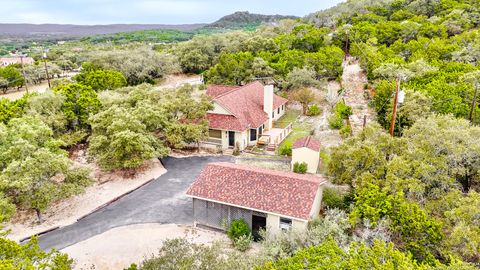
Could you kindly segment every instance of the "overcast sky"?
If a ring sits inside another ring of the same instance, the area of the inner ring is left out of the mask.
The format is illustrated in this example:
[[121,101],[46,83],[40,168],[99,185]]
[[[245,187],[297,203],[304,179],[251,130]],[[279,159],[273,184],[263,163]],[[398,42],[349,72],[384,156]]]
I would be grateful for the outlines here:
[[1,9],[0,23],[25,23],[94,24],[130,23],[149,24],[173,24],[196,23],[210,23],[225,15],[238,11],[248,11],[254,13],[292,15],[303,16],[313,12],[331,7],[342,1],[338,0],[1,0]]

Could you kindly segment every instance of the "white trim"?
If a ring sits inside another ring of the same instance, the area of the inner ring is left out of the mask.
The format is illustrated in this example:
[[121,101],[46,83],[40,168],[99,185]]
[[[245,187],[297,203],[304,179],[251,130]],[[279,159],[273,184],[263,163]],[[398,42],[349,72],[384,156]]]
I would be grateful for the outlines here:
[[[270,214],[287,218],[294,220],[293,219],[301,221],[308,222],[308,220],[303,219],[295,217],[285,215],[278,213],[271,212],[254,208],[247,207],[233,204],[215,200],[205,198],[192,195],[186,194],[187,197],[189,197],[206,201],[222,204],[245,209],[254,211],[259,212]],[[311,208],[310,211],[311,213]]]

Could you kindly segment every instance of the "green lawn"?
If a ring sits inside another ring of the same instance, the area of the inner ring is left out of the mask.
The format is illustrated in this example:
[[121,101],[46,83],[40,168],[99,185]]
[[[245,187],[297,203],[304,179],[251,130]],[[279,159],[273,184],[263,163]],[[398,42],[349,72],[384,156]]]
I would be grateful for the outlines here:
[[274,127],[279,128],[285,128],[286,126],[292,122],[294,122],[301,113],[301,111],[295,110],[289,110],[285,112],[285,113],[282,117],[275,122]]

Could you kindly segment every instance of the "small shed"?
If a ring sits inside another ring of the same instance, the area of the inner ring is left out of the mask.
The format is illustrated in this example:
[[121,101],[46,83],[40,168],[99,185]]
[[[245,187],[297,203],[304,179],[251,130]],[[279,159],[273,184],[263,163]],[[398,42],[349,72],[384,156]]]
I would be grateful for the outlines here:
[[316,139],[311,136],[307,136],[302,138],[295,141],[292,148],[292,156],[291,167],[293,170],[293,166],[296,162],[300,163],[305,162],[307,165],[307,172],[312,174],[316,173],[319,165],[320,159],[320,141]]
[[243,165],[220,162],[208,164],[187,191],[187,195],[193,199],[193,209],[195,223],[223,230],[222,224],[230,222],[235,219],[244,219],[253,232],[254,236],[263,228],[272,233],[290,229],[301,230],[306,228],[308,221],[319,216],[322,197],[322,186],[326,181],[322,177],[270,170]]

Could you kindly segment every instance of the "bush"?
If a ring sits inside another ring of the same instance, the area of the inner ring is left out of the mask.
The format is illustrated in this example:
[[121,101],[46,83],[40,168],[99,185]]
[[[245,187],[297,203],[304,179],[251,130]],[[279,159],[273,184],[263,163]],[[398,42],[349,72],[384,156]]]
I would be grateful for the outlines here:
[[352,129],[350,125],[345,125],[347,126],[342,127],[339,132],[342,138],[344,138],[344,139],[348,137],[352,134]]
[[344,125],[344,120],[341,116],[337,114],[334,114],[328,118],[329,127],[333,129],[339,129],[343,127]]
[[237,142],[233,150],[233,153],[231,153],[235,156],[241,155],[240,154],[240,146],[238,142]]
[[314,104],[308,108],[307,115],[310,116],[315,116],[320,114],[321,112],[320,107],[319,109],[318,105]]
[[279,154],[282,155],[291,156],[292,154],[292,149],[291,145],[283,144],[285,145],[282,145],[279,149]]
[[307,172],[308,165],[306,164],[308,163],[302,162],[303,163],[295,162],[293,168],[293,170],[295,173],[304,174]]
[[253,238],[251,234],[247,234],[249,235],[243,235],[233,240],[233,244],[236,249],[242,252],[243,252],[249,249],[253,240]]
[[232,221],[227,232],[228,237],[233,241],[234,241],[238,239],[243,236],[243,237],[251,235],[251,231],[248,225],[245,221],[244,219],[237,219]]
[[341,209],[345,209],[349,207],[347,206],[345,200],[346,196],[342,191],[337,188],[330,188],[326,187],[328,188],[324,188],[323,192],[322,203],[323,206],[329,209],[336,208]]
[[347,118],[351,115],[353,114],[353,108],[347,105],[343,102],[340,102],[336,104],[335,109],[335,114],[338,114],[342,119],[346,119]]

